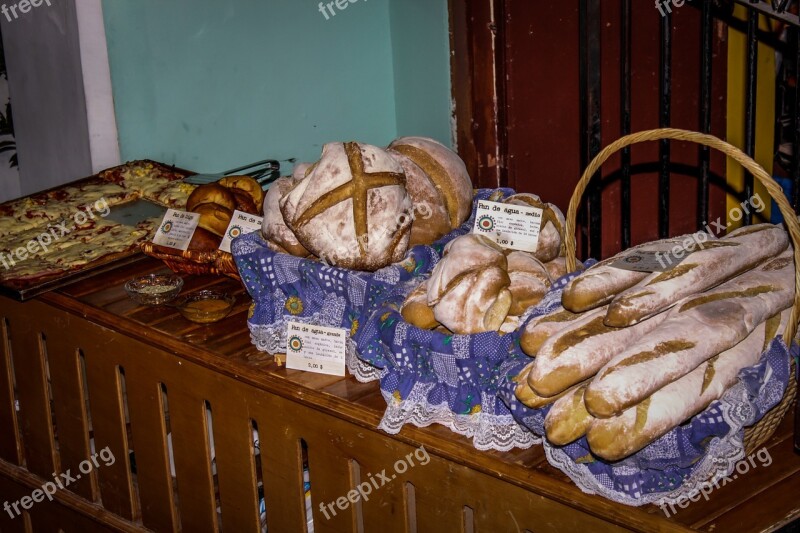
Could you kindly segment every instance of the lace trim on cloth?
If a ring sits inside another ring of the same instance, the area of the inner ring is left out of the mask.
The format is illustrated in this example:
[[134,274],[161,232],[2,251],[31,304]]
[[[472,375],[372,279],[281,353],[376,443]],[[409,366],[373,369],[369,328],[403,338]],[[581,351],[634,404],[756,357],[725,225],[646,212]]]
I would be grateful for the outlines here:
[[[562,449],[544,441],[544,448],[548,462],[563,472],[585,493],[600,495],[610,500],[630,506],[640,506],[653,503],[659,506],[670,505],[686,501],[691,497],[696,497],[701,490],[710,491],[720,487],[720,482],[730,478],[738,463],[746,457],[743,442],[744,428],[755,423],[758,416],[758,409],[754,406],[755,398],[743,382],[739,381],[716,403],[723,419],[730,427],[729,432],[721,437],[715,437],[708,443],[706,452],[693,469],[691,474],[682,481],[679,487],[669,492],[644,493],[637,491],[637,487],[628,485],[624,487],[629,493],[614,490],[611,481],[607,475],[591,473],[587,465],[577,462]],[[640,469],[634,465],[626,465],[624,460],[614,469],[620,474],[634,474]],[[769,367],[766,373],[771,374]]]
[[[252,342],[259,351],[266,352],[273,356],[280,353],[285,353],[287,340],[287,321],[283,319],[276,323],[268,325],[258,325],[248,322]],[[348,370],[359,382],[364,383],[380,380],[387,371],[376,368],[358,357],[355,343],[348,337],[346,351],[346,365]],[[293,317],[292,321],[317,325],[321,325],[321,312],[310,317]]]
[[[399,402],[393,395],[381,390],[387,403],[387,408],[378,428],[390,434],[398,434],[404,425],[409,423],[419,427],[426,427],[435,424],[441,424],[456,433],[472,439],[474,447],[481,451],[495,450],[500,451],[509,451],[516,448],[525,449],[541,443],[542,439],[519,425],[512,416],[493,413],[491,407],[477,413],[464,415],[454,413],[445,401],[439,405],[432,405],[427,401],[428,395],[434,384],[416,383],[407,399]],[[487,395],[482,399],[482,406],[493,406],[494,398]]]

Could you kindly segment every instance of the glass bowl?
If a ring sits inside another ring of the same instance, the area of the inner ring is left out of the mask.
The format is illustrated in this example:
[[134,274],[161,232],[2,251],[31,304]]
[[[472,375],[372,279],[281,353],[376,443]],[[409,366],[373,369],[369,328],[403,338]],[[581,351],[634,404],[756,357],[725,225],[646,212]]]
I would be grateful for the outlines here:
[[161,305],[172,301],[179,295],[184,283],[182,277],[172,274],[152,274],[129,280],[124,286],[124,288],[130,298],[142,305]]
[[179,301],[174,304],[183,317],[193,322],[203,324],[208,324],[216,322],[223,319],[229,315],[235,303],[235,298],[222,291],[214,290],[203,290],[183,297]]

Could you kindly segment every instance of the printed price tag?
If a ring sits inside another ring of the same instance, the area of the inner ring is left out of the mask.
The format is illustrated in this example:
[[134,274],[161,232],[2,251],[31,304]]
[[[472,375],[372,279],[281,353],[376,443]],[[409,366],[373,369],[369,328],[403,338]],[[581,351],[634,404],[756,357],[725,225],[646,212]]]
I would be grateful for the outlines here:
[[736,244],[722,242],[707,233],[700,231],[681,238],[676,238],[663,242],[648,244],[646,250],[632,250],[623,257],[611,263],[610,266],[626,270],[642,272],[668,272],[680,264],[690,255],[695,252],[723,246],[736,246]]
[[183,251],[187,250],[199,222],[200,218],[200,214],[168,209],[153,239],[154,244],[178,249]]
[[349,333],[344,329],[331,328],[301,323],[289,322],[287,326],[287,351],[286,368],[330,375],[345,376],[345,364],[346,342]]
[[503,247],[516,250],[534,252],[537,248],[543,213],[542,209],[526,206],[512,205],[487,201],[479,201],[473,233],[487,236]]
[[230,253],[232,240],[241,235],[252,233],[261,229],[263,218],[258,216],[246,213],[236,210],[227,229],[224,237],[219,247],[220,250]]

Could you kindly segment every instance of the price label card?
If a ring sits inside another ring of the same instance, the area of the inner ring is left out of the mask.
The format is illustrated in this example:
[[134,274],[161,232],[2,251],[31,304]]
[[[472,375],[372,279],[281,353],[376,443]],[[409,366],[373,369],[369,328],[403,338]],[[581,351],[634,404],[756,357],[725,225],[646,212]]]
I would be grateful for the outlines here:
[[537,248],[543,213],[542,209],[526,206],[512,205],[487,201],[479,201],[473,233],[484,235],[492,239],[502,247],[516,250],[532,252]]
[[289,322],[287,326],[287,352],[286,368],[330,375],[345,376],[345,361],[347,329],[331,328],[301,323]]
[[200,214],[168,209],[153,239],[154,244],[178,249],[183,251],[187,250],[199,222],[200,218]]
[[219,247],[220,250],[230,253],[232,240],[244,234],[249,234],[261,229],[263,218],[258,216],[246,213],[236,210],[227,229],[224,237]]

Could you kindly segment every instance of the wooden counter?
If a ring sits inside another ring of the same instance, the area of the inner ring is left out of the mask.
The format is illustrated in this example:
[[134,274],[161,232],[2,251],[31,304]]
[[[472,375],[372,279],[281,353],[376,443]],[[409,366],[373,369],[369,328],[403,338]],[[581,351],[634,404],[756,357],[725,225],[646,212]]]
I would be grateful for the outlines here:
[[[668,518],[658,507],[631,508],[583,493],[547,462],[541,447],[506,453],[476,451],[469,441],[438,425],[423,429],[408,427],[395,437],[376,430],[386,405],[377,384],[287,370],[251,345],[246,320],[250,298],[233,280],[188,276],[184,292],[213,286],[235,292],[238,302],[232,315],[211,327],[191,324],[170,307],[142,308],[127,298],[121,285],[130,277],[165,270],[161,263],[145,259],[22,304],[2,298],[3,340],[0,356],[0,500],[17,501],[51,479],[53,472],[77,471],[91,455],[90,438],[98,451],[108,447],[116,459],[113,465],[101,463],[66,489],[55,492],[55,502],[33,503],[26,515],[14,518],[0,508],[0,531],[100,531],[107,530],[258,531],[258,485],[262,481],[270,532],[304,531],[306,521],[302,482],[304,459],[309,465],[314,531],[466,531],[760,531],[772,531],[800,516],[800,458],[792,453],[790,415],[767,445],[773,464],[755,468]],[[352,488],[409,456],[423,444],[431,461],[410,468],[357,503],[327,507],[327,518],[319,507],[345,497]],[[175,477],[170,472],[167,434],[173,443]],[[253,451],[253,429],[258,430],[260,456]],[[213,434],[216,459],[212,468],[209,434]]]

